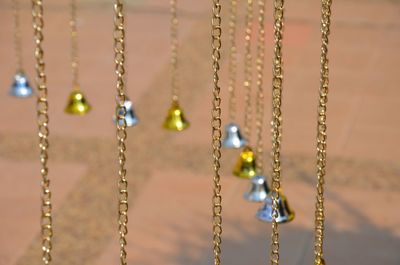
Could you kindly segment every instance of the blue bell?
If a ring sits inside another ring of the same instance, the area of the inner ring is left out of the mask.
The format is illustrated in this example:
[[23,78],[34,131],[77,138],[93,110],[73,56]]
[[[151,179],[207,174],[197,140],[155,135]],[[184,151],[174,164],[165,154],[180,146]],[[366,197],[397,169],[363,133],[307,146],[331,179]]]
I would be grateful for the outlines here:
[[[291,209],[288,204],[287,198],[280,191],[278,194],[278,215],[276,219],[277,223],[282,223],[289,222],[293,220],[295,216],[294,212]],[[272,222],[272,199],[271,195],[268,195],[266,199],[265,204],[260,208],[256,214],[256,216],[259,220],[267,222]]]
[[245,193],[244,192],[244,197],[247,201],[254,202],[264,202],[267,198],[269,192],[269,188],[266,180],[264,176],[261,175],[257,175],[250,180],[251,184],[250,191]]
[[[126,125],[130,127],[136,125],[139,121],[134,111],[132,101],[127,97],[125,97],[125,101],[124,104],[126,111],[125,117]],[[112,120],[116,123],[117,118],[115,114]],[[123,110],[119,110],[119,115],[121,115],[123,114]],[[122,125],[122,121],[120,121],[120,125]]]
[[225,135],[222,145],[226,148],[240,148],[245,146],[247,142],[242,136],[240,132],[240,129],[238,125],[234,123],[230,123],[225,126]]
[[33,95],[33,90],[29,84],[28,80],[26,76],[23,72],[24,71],[19,71],[15,74],[14,79],[14,81],[11,87],[10,94],[12,96],[22,98],[28,97]]

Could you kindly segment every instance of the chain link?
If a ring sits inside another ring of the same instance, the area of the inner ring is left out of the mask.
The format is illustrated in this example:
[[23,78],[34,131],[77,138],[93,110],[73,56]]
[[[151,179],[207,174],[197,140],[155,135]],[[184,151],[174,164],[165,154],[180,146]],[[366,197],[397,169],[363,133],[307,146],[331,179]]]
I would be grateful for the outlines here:
[[174,101],[178,101],[179,95],[178,72],[178,28],[177,5],[177,0],[170,0],[170,10],[171,14],[170,29],[171,61],[171,80],[172,96],[172,100]]
[[70,55],[72,71],[72,84],[74,89],[79,89],[79,65],[78,46],[78,42],[77,21],[77,5],[76,0],[70,0],[70,19],[71,41],[71,51]]
[[212,56],[213,80],[212,125],[212,137],[213,159],[213,166],[214,170],[213,185],[212,210],[213,216],[213,243],[214,265],[219,265],[221,261],[220,257],[221,253],[222,216],[222,200],[220,178],[220,174],[221,142],[221,104],[219,80],[219,74],[220,66],[219,62],[221,57],[220,51],[221,47],[221,36],[222,32],[221,27],[221,5],[219,0],[213,0],[212,17]]
[[321,0],[322,5],[321,20],[321,61],[319,97],[318,111],[317,140],[317,188],[315,218],[315,243],[314,247],[315,257],[315,264],[320,264],[323,257],[324,222],[325,217],[324,212],[324,186],[326,170],[326,152],[327,146],[326,142],[327,138],[326,113],[327,109],[329,78],[328,41],[329,43],[330,26],[331,8],[332,0]]
[[17,69],[20,73],[23,69],[22,47],[21,27],[20,22],[20,4],[19,0],[12,0],[13,9],[14,27],[14,36],[13,34],[14,40],[14,44],[16,63]]
[[244,136],[249,142],[251,137],[252,115],[251,97],[252,83],[252,61],[251,44],[253,21],[253,0],[247,0],[247,4],[245,20],[246,29],[245,30],[244,55],[244,78],[245,100],[245,111],[244,109],[245,114],[244,123]]
[[127,224],[128,222],[128,184],[126,176],[127,175],[127,171],[125,167],[126,159],[125,153],[126,151],[126,147],[125,143],[127,138],[126,126],[127,127],[125,116],[126,114],[126,109],[124,105],[126,98],[124,76],[125,78],[125,28],[123,8],[123,0],[115,0],[114,9],[115,12],[114,17],[114,47],[117,79],[116,114],[117,120],[116,124],[117,128],[118,156],[118,162],[119,166],[118,173],[118,213],[120,256],[120,265],[127,265],[127,254],[126,247],[127,243],[126,236],[128,232]]
[[231,121],[235,121],[236,111],[236,96],[235,92],[236,88],[237,66],[237,58],[236,35],[237,11],[237,0],[230,0],[230,7],[229,30],[229,44],[230,46],[229,51],[228,74],[229,81],[228,85],[229,99],[229,117]]
[[278,204],[281,175],[281,161],[280,156],[282,132],[282,114],[281,110],[282,100],[283,65],[282,54],[282,48],[284,4],[284,0],[274,0],[274,44],[273,67],[272,94],[272,130],[272,189],[271,193],[272,201],[272,229],[271,242],[270,265],[279,265],[279,237],[278,224],[276,220],[278,216]]
[[257,77],[257,81],[256,83],[257,87],[256,110],[256,134],[257,138],[256,147],[256,155],[257,159],[256,161],[258,174],[263,174],[264,159],[263,158],[263,150],[264,146],[263,141],[263,135],[264,113],[264,89],[263,84],[264,69],[265,47],[265,25],[264,21],[265,15],[265,0],[259,0],[258,3],[259,14],[258,21],[258,33],[257,54],[256,65]]
[[41,169],[41,188],[42,192],[41,197],[41,218],[42,260],[46,265],[51,263],[52,258],[51,254],[52,246],[53,229],[52,224],[52,209],[50,185],[50,181],[48,177],[48,156],[49,140],[48,142],[49,133],[48,122],[49,124],[48,108],[47,89],[44,57],[44,53],[42,45],[44,37],[43,36],[43,29],[44,25],[43,18],[43,4],[42,0],[32,0],[32,12],[34,35],[35,52],[34,50],[36,65],[35,63],[37,94],[37,118]]

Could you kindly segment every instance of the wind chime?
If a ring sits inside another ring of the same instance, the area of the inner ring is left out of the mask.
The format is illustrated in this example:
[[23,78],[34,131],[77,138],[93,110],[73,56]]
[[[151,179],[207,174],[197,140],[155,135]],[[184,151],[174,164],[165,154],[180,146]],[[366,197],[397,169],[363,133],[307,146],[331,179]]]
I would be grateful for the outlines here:
[[65,112],[72,115],[84,115],[90,111],[91,107],[86,98],[81,90],[79,82],[79,69],[78,46],[77,18],[77,7],[76,0],[70,0],[70,23],[71,35],[70,34],[71,41],[71,57],[72,79],[72,90],[70,94],[65,108]]
[[22,44],[22,40],[20,24],[20,5],[19,0],[12,0],[14,14],[14,44],[16,63],[16,69],[17,67],[16,73],[14,76],[10,91],[10,95],[16,97],[21,98],[25,98],[30,96],[33,94],[33,90],[30,85],[26,76],[23,65]]
[[190,126],[189,122],[186,119],[184,115],[183,111],[179,103],[179,95],[178,72],[178,28],[177,5],[177,0],[170,0],[170,11],[171,15],[170,26],[171,53],[171,86],[172,102],[164,122],[162,126],[166,129],[174,131],[182,131]]

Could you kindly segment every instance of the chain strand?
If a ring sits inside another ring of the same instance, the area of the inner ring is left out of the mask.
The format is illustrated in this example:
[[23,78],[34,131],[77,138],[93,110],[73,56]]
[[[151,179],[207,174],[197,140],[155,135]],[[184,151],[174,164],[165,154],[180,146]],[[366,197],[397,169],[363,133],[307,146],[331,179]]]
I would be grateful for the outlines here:
[[41,188],[42,192],[41,197],[41,218],[42,260],[45,265],[50,264],[52,259],[51,253],[52,247],[53,228],[52,225],[52,209],[50,185],[50,181],[48,177],[48,156],[49,140],[48,142],[49,133],[48,122],[49,124],[48,108],[47,89],[44,57],[44,53],[42,45],[44,37],[43,36],[43,29],[44,25],[43,18],[43,4],[42,0],[32,0],[32,12],[34,35],[35,52],[34,52],[36,64],[35,63],[37,94],[37,116],[38,130],[41,168]]
[[212,125],[212,137],[213,159],[213,166],[214,170],[213,185],[212,210],[213,216],[213,243],[214,265],[220,265],[222,224],[222,200],[220,178],[220,174],[221,142],[221,104],[219,80],[219,74],[220,66],[219,62],[221,57],[220,51],[221,47],[221,36],[222,32],[221,27],[221,5],[219,0],[213,0],[212,17],[212,56],[213,80]]
[[20,23],[20,12],[21,12],[20,8],[20,4],[19,0],[12,0],[13,7],[14,13],[13,12],[14,22],[14,46],[16,59],[16,63],[17,69],[19,72],[23,70],[22,46],[21,26]]
[[245,100],[245,108],[244,113],[245,111],[244,126],[244,137],[249,141],[250,141],[252,121],[252,108],[251,104],[252,68],[251,40],[252,36],[253,16],[253,0],[247,0],[247,6],[245,20],[246,30],[245,28],[244,59],[244,78]]
[[126,109],[124,105],[126,99],[125,88],[125,65],[124,67],[125,59],[125,29],[123,7],[123,0],[115,0],[114,9],[115,13],[114,22],[114,46],[117,81],[116,112],[117,120],[116,124],[117,128],[118,156],[118,162],[119,166],[118,175],[118,213],[120,256],[120,265],[127,265],[127,254],[126,247],[127,243],[126,236],[128,232],[127,224],[128,222],[128,184],[126,176],[127,175],[127,171],[125,167],[126,159],[125,153],[126,151],[126,147],[125,143],[127,138],[126,126],[127,127],[125,116],[126,114]]
[[71,41],[71,51],[70,55],[72,71],[72,82],[73,88],[78,89],[79,89],[79,67],[78,46],[78,42],[77,21],[77,5],[76,0],[70,0],[70,19]]
[[256,146],[257,168],[258,174],[263,174],[264,159],[263,158],[263,146],[264,148],[263,139],[264,110],[264,89],[263,85],[264,69],[265,47],[265,25],[264,21],[265,15],[265,0],[259,0],[258,3],[259,14],[258,21],[259,25],[258,32],[257,55],[256,63],[257,77],[257,88],[256,111],[256,131],[257,139]]
[[237,58],[236,35],[237,11],[237,0],[230,0],[230,7],[229,30],[229,46],[230,44],[229,53],[228,71],[229,81],[228,85],[229,99],[229,117],[231,121],[235,121],[236,111],[236,96],[235,92],[236,88],[237,66]]
[[172,96],[172,100],[177,101],[178,101],[179,95],[178,72],[178,28],[177,5],[177,0],[170,0],[170,10],[171,14],[170,29],[171,61],[171,80]]
[[281,162],[280,155],[282,131],[282,114],[281,110],[282,100],[283,65],[282,54],[283,16],[284,6],[284,0],[274,0],[274,45],[273,68],[272,97],[272,145],[272,189],[271,193],[272,201],[272,229],[271,242],[270,265],[279,265],[279,237],[278,224],[276,220],[278,216],[278,204],[281,175]]
[[315,217],[315,244],[314,248],[315,256],[315,263],[320,264],[323,257],[324,222],[325,215],[324,214],[324,186],[326,170],[326,151],[327,147],[326,142],[327,138],[326,113],[327,109],[329,78],[328,41],[329,43],[330,26],[331,8],[332,0],[321,0],[322,5],[321,24],[321,57],[320,84],[319,93],[317,137],[317,191]]

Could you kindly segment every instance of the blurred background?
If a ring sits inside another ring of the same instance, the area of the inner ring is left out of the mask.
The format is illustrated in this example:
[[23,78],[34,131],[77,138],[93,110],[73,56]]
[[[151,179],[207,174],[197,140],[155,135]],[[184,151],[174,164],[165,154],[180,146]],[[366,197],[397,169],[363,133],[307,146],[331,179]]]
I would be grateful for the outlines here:
[[[210,125],[211,93],[210,1],[178,1],[181,104],[192,127],[180,133],[169,132],[160,128],[170,104],[169,27],[169,1],[129,0],[126,7],[127,31],[127,90],[140,121],[138,125],[129,129],[127,154],[130,197],[128,247],[129,264],[151,265],[156,264],[212,264],[211,204],[212,172]],[[334,0],[330,48],[330,89],[328,109],[328,169],[326,179],[326,233],[325,256],[328,264],[400,264],[400,150],[399,146],[400,130],[400,78],[398,66],[400,59],[400,0]],[[65,115],[64,110],[71,88],[69,12],[69,2],[65,0],[44,2],[44,44],[50,107],[50,173],[54,212],[54,265],[102,265],[118,263],[117,204],[117,155],[115,129],[112,119],[115,101],[115,80],[113,56],[113,10],[111,0],[80,0],[78,14],[80,75],[81,87],[93,108],[88,115],[80,117]],[[320,24],[320,1],[314,0],[286,1],[284,44],[283,146],[282,185],[296,216],[293,222],[281,226],[281,263],[288,265],[312,264],[315,187],[316,112],[319,82]],[[35,98],[17,99],[8,94],[16,68],[13,41],[13,12],[11,1],[0,0],[0,88],[0,253],[0,265],[41,265],[39,230],[40,183]],[[240,150],[224,150],[222,160],[223,225],[222,264],[266,264],[269,252],[270,224],[255,219],[255,213],[261,205],[243,201],[243,192],[248,190],[249,183],[231,175]],[[24,66],[30,82],[34,85],[34,65],[30,2],[21,0],[21,23]],[[265,152],[270,150],[269,134],[272,43],[272,2],[267,0],[267,33],[265,79],[266,103]],[[238,90],[238,120],[242,122],[244,105],[242,88],[244,23],[245,1],[239,1],[237,41],[239,47]],[[223,1],[223,19],[222,98],[224,122],[228,121],[227,112],[228,93],[227,88],[227,29],[229,1]],[[266,154],[265,163],[269,166],[269,158]]]

